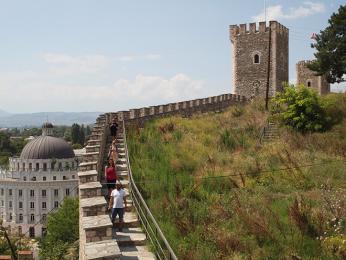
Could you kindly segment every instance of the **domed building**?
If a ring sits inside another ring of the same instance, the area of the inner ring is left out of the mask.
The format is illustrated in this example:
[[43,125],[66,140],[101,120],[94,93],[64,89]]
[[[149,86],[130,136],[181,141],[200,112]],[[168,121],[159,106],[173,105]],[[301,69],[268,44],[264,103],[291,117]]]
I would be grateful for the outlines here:
[[32,237],[41,237],[45,232],[45,224],[48,214],[58,208],[66,196],[77,196],[78,188],[78,182],[77,173],[78,161],[71,146],[64,140],[53,136],[53,125],[50,123],[45,123],[42,127],[42,136],[36,138],[29,142],[22,150],[20,157],[12,157],[9,161],[9,170],[4,171],[0,171],[0,217],[3,221],[3,226],[10,226],[11,232],[17,232]]

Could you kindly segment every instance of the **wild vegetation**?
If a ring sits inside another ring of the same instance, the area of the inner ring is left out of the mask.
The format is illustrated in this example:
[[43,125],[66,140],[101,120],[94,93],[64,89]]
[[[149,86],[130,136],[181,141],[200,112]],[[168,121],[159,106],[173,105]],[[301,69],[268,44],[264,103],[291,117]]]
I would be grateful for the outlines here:
[[[346,124],[344,116],[325,132],[297,131],[292,128],[280,127],[280,140],[259,144],[259,137],[262,129],[270,115],[265,111],[262,99],[245,106],[233,107],[224,112],[198,115],[191,118],[169,117],[148,122],[144,129],[132,129],[128,134],[128,143],[133,173],[142,193],[170,243],[180,259],[282,259],[286,258],[301,259],[344,259],[346,255]],[[330,102],[337,105],[337,111],[346,111],[346,94],[326,96],[323,102]],[[333,113],[334,106],[329,106],[329,113]]]
[[8,229],[7,230],[7,234],[9,238],[10,244],[8,241],[5,236],[4,230],[2,226],[2,223],[0,223],[1,228],[0,233],[0,255],[4,255],[11,256],[12,254],[11,245],[15,254],[19,251],[22,250],[31,250],[30,239],[22,236],[24,235],[20,235],[16,233],[8,234],[10,233]]
[[78,259],[78,253],[79,225],[79,215],[78,198],[72,198],[66,197],[63,202],[62,207],[55,212],[49,214],[47,224],[47,234],[41,239],[39,244],[40,250],[40,259]]

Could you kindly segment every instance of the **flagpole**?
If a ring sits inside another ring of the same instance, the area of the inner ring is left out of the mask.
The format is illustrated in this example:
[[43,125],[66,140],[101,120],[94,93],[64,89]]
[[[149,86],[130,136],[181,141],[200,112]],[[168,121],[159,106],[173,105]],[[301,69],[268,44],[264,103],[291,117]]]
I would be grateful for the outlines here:
[[264,21],[266,22],[267,13],[266,6],[266,0],[264,0]]

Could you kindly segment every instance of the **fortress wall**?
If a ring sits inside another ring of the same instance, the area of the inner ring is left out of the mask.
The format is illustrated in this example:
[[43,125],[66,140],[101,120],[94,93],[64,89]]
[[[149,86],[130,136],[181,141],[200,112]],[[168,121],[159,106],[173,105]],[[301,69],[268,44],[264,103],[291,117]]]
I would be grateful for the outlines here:
[[[107,144],[107,140],[109,136],[109,125],[116,116],[119,122],[124,120],[126,127],[135,126],[144,126],[145,122],[152,119],[157,118],[174,115],[179,115],[185,117],[189,117],[195,114],[209,112],[219,112],[233,105],[242,104],[247,102],[246,98],[242,96],[233,94],[222,94],[222,95],[155,106],[131,109],[127,111],[110,112],[101,115],[96,119],[96,123],[92,131],[92,135],[86,147],[86,154],[83,158],[83,162],[79,166],[79,191],[80,203],[79,230],[80,234],[79,239],[79,259],[83,260],[92,259],[119,259],[121,252],[116,242],[112,237],[112,224],[106,211],[107,205],[105,200],[101,193],[101,189],[104,176],[103,171],[103,160],[108,149]],[[122,132],[122,125],[119,123],[119,132]]]

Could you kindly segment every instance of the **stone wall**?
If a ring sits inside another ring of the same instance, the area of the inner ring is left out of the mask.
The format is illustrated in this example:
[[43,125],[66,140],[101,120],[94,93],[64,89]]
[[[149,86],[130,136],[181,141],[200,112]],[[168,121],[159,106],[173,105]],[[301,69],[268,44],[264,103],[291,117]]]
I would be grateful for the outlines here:
[[[215,112],[221,111],[233,105],[240,104],[247,102],[246,98],[238,95],[230,94],[224,94],[222,95],[162,105],[133,109],[100,115],[97,119],[86,148],[86,153],[83,157],[83,161],[79,166],[79,185],[80,211],[80,235],[79,239],[80,245],[79,259],[83,260],[90,259],[119,259],[121,255],[119,248],[115,240],[112,240],[112,224],[106,210],[106,201],[101,192],[102,187],[100,183],[103,178],[103,160],[105,155],[107,142],[109,135],[109,131],[108,127],[114,117],[117,117],[119,121],[124,121],[126,127],[137,126],[143,126],[145,122],[151,119],[172,115],[180,115],[186,117],[191,116],[196,113]],[[122,131],[120,123],[118,131]]]
[[[258,29],[255,23],[250,23],[248,29],[246,24],[234,25],[230,25],[230,39],[233,45],[233,52],[232,56],[233,64],[233,87],[236,94],[244,96],[248,98],[256,96],[260,96],[264,97],[266,95],[267,77],[269,54],[269,27],[267,27],[265,22],[260,22]],[[269,96],[274,96],[277,91],[281,91],[282,87],[282,82],[288,82],[288,42],[289,32],[287,28],[275,21],[270,21],[271,37],[270,68],[269,87]],[[254,55],[259,55],[259,63],[254,62]]]
[[306,66],[312,61],[299,61],[296,65],[297,81],[297,85],[303,84],[303,85],[314,88],[319,94],[326,94],[330,92],[330,84],[329,84],[324,76],[318,76],[314,74],[317,73],[311,70]]

